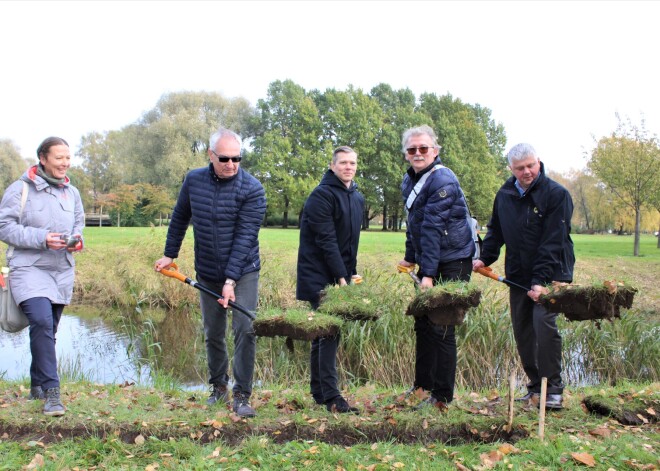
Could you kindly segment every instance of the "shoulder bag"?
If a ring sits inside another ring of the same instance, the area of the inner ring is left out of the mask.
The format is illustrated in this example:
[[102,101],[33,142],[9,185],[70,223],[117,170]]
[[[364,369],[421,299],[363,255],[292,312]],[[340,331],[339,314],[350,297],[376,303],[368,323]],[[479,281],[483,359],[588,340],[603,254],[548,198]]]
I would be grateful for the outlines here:
[[[2,272],[0,275],[0,328],[7,332],[14,333],[22,330],[29,325],[28,319],[14,299],[11,293],[8,277],[9,271],[8,267],[2,267]],[[23,187],[19,217],[20,224],[23,211],[27,198],[28,190],[28,186],[27,182],[23,181]],[[7,261],[13,256],[14,247],[10,246],[7,253]]]

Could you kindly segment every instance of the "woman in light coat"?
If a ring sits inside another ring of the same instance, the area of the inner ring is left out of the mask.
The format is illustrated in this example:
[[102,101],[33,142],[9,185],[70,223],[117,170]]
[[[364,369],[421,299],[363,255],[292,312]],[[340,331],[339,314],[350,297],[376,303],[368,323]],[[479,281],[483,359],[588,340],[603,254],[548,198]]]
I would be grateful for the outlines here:
[[[60,389],[55,348],[55,335],[65,305],[70,303],[73,289],[75,260],[72,253],[83,249],[82,234],[84,223],[84,212],[79,192],[70,182],[66,174],[71,162],[69,146],[65,140],[57,137],[50,137],[43,141],[37,150],[39,163],[28,169],[22,177],[7,188],[0,204],[0,240],[8,244],[7,261],[10,269],[9,282],[14,298],[28,318],[32,361],[30,370],[31,384],[30,399],[45,399],[43,413],[50,416],[60,416],[66,412],[60,398]],[[23,198],[25,190],[27,198]]]

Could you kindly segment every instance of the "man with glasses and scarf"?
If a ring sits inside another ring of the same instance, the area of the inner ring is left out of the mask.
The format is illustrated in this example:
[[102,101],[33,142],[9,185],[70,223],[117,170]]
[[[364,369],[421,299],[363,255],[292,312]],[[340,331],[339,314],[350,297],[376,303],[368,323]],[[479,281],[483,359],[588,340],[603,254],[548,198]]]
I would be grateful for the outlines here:
[[[240,136],[231,130],[221,128],[211,135],[208,153],[210,160],[210,166],[190,171],[183,182],[168,230],[164,254],[155,264],[156,272],[167,268],[178,255],[189,224],[192,223],[194,231],[195,265],[198,281],[215,292],[221,292],[224,299],[218,300],[200,291],[200,301],[204,327],[210,383],[212,388],[207,404],[229,403],[228,386],[228,359],[226,343],[227,309],[230,300],[254,312],[257,306],[260,264],[258,234],[266,209],[265,190],[258,180],[240,167],[242,142]],[[248,402],[251,394],[256,348],[256,338],[251,320],[244,314],[233,310],[232,329],[234,335],[233,378],[233,411],[243,417],[253,417],[255,412]]]
[[[419,287],[425,290],[441,282],[456,280],[469,281],[472,269],[472,260],[475,250],[469,213],[463,193],[455,174],[441,163],[436,135],[430,126],[423,125],[406,130],[403,135],[402,144],[404,155],[410,166],[403,178],[402,189],[403,201],[408,212],[405,257],[398,265],[410,269],[419,266],[417,274],[420,280]],[[431,394],[416,407],[434,406],[443,411],[453,399],[457,356],[454,325],[436,325],[427,316],[415,317],[416,353],[414,385],[410,393],[420,388]]]

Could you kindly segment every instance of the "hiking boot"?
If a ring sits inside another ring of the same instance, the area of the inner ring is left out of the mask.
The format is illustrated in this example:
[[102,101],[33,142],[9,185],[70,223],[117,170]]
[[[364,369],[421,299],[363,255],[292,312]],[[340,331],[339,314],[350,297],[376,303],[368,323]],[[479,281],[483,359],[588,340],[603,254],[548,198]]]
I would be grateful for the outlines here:
[[250,406],[249,401],[249,396],[243,393],[234,393],[233,411],[241,417],[247,418],[256,416],[256,411]]
[[524,402],[529,402],[529,401],[534,399],[535,397],[537,400],[540,395],[541,394],[533,392],[529,391],[526,395],[514,399],[515,401]]
[[56,388],[50,388],[45,391],[45,401],[43,409],[43,414],[50,416],[61,416],[65,414],[65,408],[62,403],[60,399],[60,387]]
[[[563,404],[562,406],[563,399],[561,394],[548,394],[546,397],[545,409],[550,409],[559,410],[563,409]],[[540,407],[540,402],[539,405]]]
[[432,396],[429,396],[414,407],[414,410],[422,410],[428,408],[433,407],[437,408],[441,410],[447,409],[448,407],[447,403],[439,400]]
[[359,414],[359,409],[355,407],[350,406],[346,400],[341,396],[337,396],[330,400],[325,403],[327,410],[331,412],[344,413],[350,413]]
[[213,384],[210,396],[207,400],[207,405],[212,406],[218,402],[222,402],[228,405],[229,401],[229,395],[228,390],[226,385]]
[[35,386],[30,388],[30,392],[28,396],[28,400],[41,400],[45,399],[45,394],[41,386]]

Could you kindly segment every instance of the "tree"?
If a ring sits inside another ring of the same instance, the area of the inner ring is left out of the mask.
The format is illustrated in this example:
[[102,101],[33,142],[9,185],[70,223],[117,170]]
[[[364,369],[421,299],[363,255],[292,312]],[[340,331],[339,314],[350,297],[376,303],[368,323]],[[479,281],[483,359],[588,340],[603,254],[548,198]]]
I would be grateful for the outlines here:
[[303,88],[290,80],[273,82],[269,85],[267,98],[259,100],[257,105],[258,113],[253,124],[256,134],[253,144],[255,158],[250,168],[254,174],[264,185],[270,211],[275,210],[282,212],[284,228],[288,226],[289,212],[293,209],[300,215],[306,197],[318,182],[329,161],[327,147],[321,138],[322,125],[317,107],[312,99]]
[[611,136],[601,138],[592,153],[589,167],[595,174],[623,204],[631,209],[635,216],[634,256],[639,256],[639,243],[642,206],[657,201],[660,190],[660,149],[656,135],[649,136],[644,126],[643,119],[640,128],[629,121],[625,124],[617,114],[619,122],[618,128]]
[[19,150],[11,140],[7,139],[0,139],[0,190],[4,191],[7,187],[21,176],[25,171],[29,165],[22,157]]
[[228,99],[218,93],[210,92],[177,92],[163,95],[153,109],[145,113],[137,122],[122,129],[109,145],[110,155],[122,169],[122,183],[128,184],[145,183],[166,186],[174,197],[187,173],[191,169],[208,165],[209,161],[207,154],[209,137],[220,126],[232,129],[241,135],[248,131],[248,127],[254,112],[245,98]]
[[170,194],[167,188],[161,186],[146,184],[142,184],[140,187],[140,192],[143,205],[141,209],[142,213],[149,217],[154,217],[158,216],[159,222],[159,226],[162,226],[163,218],[163,214],[169,214],[173,208],[175,203],[175,199]]
[[120,173],[118,168],[117,161],[112,154],[109,142],[112,138],[106,139],[107,135],[97,132],[91,132],[81,138],[79,149],[76,155],[83,160],[82,166],[91,184],[91,190],[94,203],[94,212],[99,205],[97,201],[100,195],[105,194],[118,184],[120,180]]

